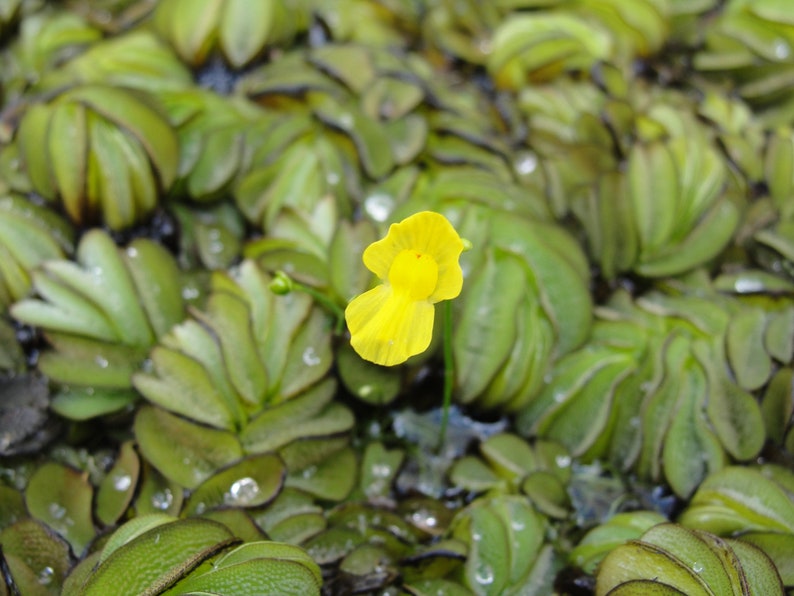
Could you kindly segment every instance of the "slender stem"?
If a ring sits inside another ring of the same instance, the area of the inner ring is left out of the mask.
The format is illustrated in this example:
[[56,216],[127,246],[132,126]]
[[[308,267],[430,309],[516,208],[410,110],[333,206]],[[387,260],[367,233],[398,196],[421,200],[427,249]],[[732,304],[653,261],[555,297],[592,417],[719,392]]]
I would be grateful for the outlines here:
[[312,287],[300,283],[291,278],[288,274],[283,271],[276,271],[272,280],[269,285],[271,291],[278,295],[286,295],[293,291],[300,291],[310,296],[334,316],[336,320],[335,329],[335,335],[341,335],[344,325],[345,317],[344,310],[328,296]]
[[338,336],[342,331],[344,323],[344,311],[332,300],[328,296],[309,286],[293,281],[295,290],[301,291],[309,295],[334,315],[336,319],[335,332]]
[[444,370],[443,405],[442,416],[439,435],[439,441],[437,449],[440,451],[444,444],[452,398],[454,378],[454,368],[452,348],[452,302],[448,300],[444,302],[443,340]]

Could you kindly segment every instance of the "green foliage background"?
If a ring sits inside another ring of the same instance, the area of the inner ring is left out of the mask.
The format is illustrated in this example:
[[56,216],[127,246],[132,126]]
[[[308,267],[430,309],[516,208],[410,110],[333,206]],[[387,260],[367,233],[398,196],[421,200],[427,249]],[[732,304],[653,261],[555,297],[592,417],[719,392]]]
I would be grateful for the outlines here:
[[[794,594],[794,16],[787,0],[492,0],[0,0],[0,594],[677,594]],[[454,407],[448,438],[438,446],[441,386],[440,323],[429,351],[392,370],[365,363],[350,348],[336,313],[373,283],[360,254],[394,222],[422,209],[442,212],[474,247],[463,255],[464,291],[453,303]]]

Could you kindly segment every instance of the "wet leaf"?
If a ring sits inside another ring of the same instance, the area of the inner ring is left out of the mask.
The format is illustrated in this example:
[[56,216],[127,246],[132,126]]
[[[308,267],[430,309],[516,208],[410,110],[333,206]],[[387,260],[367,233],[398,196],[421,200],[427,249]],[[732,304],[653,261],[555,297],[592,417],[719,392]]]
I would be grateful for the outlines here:
[[359,481],[359,487],[371,502],[389,498],[393,489],[392,485],[405,459],[405,453],[398,449],[386,449],[381,442],[374,442],[369,444],[364,452],[361,464],[361,475]]
[[139,395],[131,389],[110,389],[87,387],[71,387],[62,389],[56,393],[51,403],[53,411],[70,420],[87,420],[108,414],[121,411],[130,406],[139,399]]
[[93,488],[84,474],[55,462],[48,462],[39,467],[30,479],[25,492],[25,502],[31,516],[51,528],[65,539],[76,554],[81,555],[95,534],[92,518],[92,506]]
[[224,555],[214,562],[211,568],[200,568],[164,594],[203,593],[237,594],[241,596],[268,593],[275,593],[287,595],[320,594],[322,579],[319,567],[303,550],[296,546],[264,541],[244,544]]
[[[0,533],[0,544],[11,569],[12,575],[17,583],[17,587],[26,593],[60,594],[60,589],[70,565],[69,548],[68,544],[49,531],[44,525],[32,519],[25,519],[7,527]],[[17,568],[18,563],[26,566],[32,578],[32,583],[20,573],[21,569]]]
[[363,359],[348,345],[342,345],[337,352],[337,365],[341,379],[346,388],[363,402],[375,406],[386,406],[397,398],[402,386],[402,373],[395,367],[384,367],[373,364]]
[[195,424],[155,407],[144,407],[139,410],[134,423],[134,430],[142,455],[150,462],[167,478],[186,488],[195,488],[220,468],[242,457],[242,450],[236,438],[232,434],[222,430],[209,428]]
[[237,541],[223,525],[208,520],[196,519],[187,519],[161,524],[140,534],[112,552],[86,581],[82,593],[87,596],[105,594],[114,592],[147,595],[159,594],[212,555],[233,544]]
[[278,456],[273,454],[264,454],[246,458],[218,471],[196,487],[187,502],[183,511],[184,515],[202,514],[206,511],[220,507],[254,507],[263,505],[272,500],[280,491],[286,472],[284,464]]
[[350,472],[358,467],[356,455],[352,448],[346,447],[331,454],[318,464],[310,466],[300,471],[292,473],[287,477],[286,485],[291,487],[300,489],[319,498],[335,501],[339,501],[345,498],[353,488],[357,480],[357,475]]
[[112,525],[120,519],[132,502],[133,496],[138,486],[138,480],[140,473],[140,460],[134,449],[133,443],[129,441],[122,444],[113,467],[109,471],[98,487],[96,496],[95,513],[99,522],[106,526]]
[[160,513],[176,516],[182,510],[183,492],[182,487],[173,481],[168,479],[145,460],[141,465],[140,479],[138,485],[138,493],[134,503],[135,514],[139,517],[149,514]]

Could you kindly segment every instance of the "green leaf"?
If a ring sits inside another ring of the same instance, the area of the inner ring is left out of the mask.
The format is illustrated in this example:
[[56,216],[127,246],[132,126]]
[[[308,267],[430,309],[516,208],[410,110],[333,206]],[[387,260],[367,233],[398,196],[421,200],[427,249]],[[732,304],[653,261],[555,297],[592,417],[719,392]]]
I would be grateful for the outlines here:
[[[707,414],[719,438],[727,452],[737,459],[746,460],[756,455],[762,449],[765,438],[764,426],[761,411],[757,401],[746,391],[730,380],[717,363],[722,360],[718,357],[709,357],[700,346],[696,346],[698,359],[706,371],[708,382]],[[722,354],[721,350],[717,350],[716,354]]]
[[82,593],[86,596],[96,596],[114,593],[123,594],[138,594],[142,596],[153,596],[161,593],[208,558],[237,541],[223,525],[205,519],[185,519],[159,525],[125,543],[104,560],[86,582]]
[[96,302],[106,314],[117,331],[121,342],[134,346],[150,346],[154,340],[151,328],[143,310],[139,303],[133,282],[118,248],[108,234],[98,229],[92,229],[83,236],[77,250],[77,257],[85,272],[76,272],[66,280],[73,288],[89,292]]
[[[23,322],[49,330],[84,336],[114,343],[119,340],[118,333],[105,313],[92,300],[61,281],[64,270],[71,272],[78,269],[73,263],[51,261],[44,265],[45,271],[35,271],[32,278],[34,287],[44,300],[25,299],[15,303],[10,310],[13,317]],[[55,267],[61,263],[65,267]],[[57,272],[54,276],[50,271]]]
[[41,149],[48,146],[49,128],[52,115],[52,107],[40,104],[33,104],[25,113],[20,123],[17,135],[19,142],[21,156],[34,189],[41,195],[49,200],[53,200],[56,195],[55,179],[47,153]]
[[250,312],[245,302],[230,294],[216,291],[211,294],[203,311],[194,311],[194,316],[213,332],[216,340],[220,345],[227,376],[241,398],[251,406],[260,406],[264,402],[268,381],[264,363],[260,360],[255,338],[252,331]]
[[57,463],[49,462],[39,467],[30,478],[25,493],[26,506],[32,517],[39,520],[59,534],[69,543],[76,554],[81,555],[95,534],[92,518],[92,506],[93,488],[87,479],[87,475]]
[[794,412],[794,371],[789,367],[779,369],[771,379],[765,391],[761,405],[761,411],[767,436],[777,444],[782,444]]
[[764,311],[760,309],[747,309],[733,316],[729,325],[726,338],[727,355],[738,384],[743,388],[749,390],[758,389],[766,383],[772,371],[772,362],[764,347],[764,338],[767,322]]
[[39,359],[39,369],[48,377],[55,382],[68,385],[79,385],[113,389],[130,388],[132,375],[140,366],[147,354],[147,350],[115,343],[102,342],[77,336],[55,332],[46,334],[47,341],[55,350],[43,352]]
[[257,55],[264,47],[270,36],[271,29],[276,25],[273,13],[279,9],[279,5],[271,3],[258,3],[252,4],[244,0],[226,0],[218,27],[218,34],[220,46],[233,68],[238,69]]
[[250,453],[259,453],[275,450],[297,439],[328,436],[346,432],[352,428],[354,421],[352,413],[343,405],[332,401],[336,388],[335,382],[330,378],[317,384],[299,396],[268,409],[254,418],[240,434],[240,439],[246,451]]
[[230,412],[226,401],[212,381],[204,366],[194,359],[176,351],[158,346],[151,351],[151,360],[154,374],[139,372],[133,376],[133,386],[150,401],[174,412],[221,429],[232,429],[239,423],[234,416],[237,412]]
[[[17,522],[0,532],[0,545],[18,589],[24,594],[60,594],[60,589],[70,565],[69,546],[39,522],[28,518]],[[30,578],[23,578],[19,568],[15,563],[23,564],[30,573]],[[23,582],[29,580],[29,584]]]
[[690,361],[683,371],[683,384],[676,410],[664,441],[661,457],[665,477],[675,493],[684,499],[689,498],[706,475],[722,466],[724,458],[721,445],[706,423],[703,410],[703,398],[706,392],[706,379],[701,367]]
[[685,525],[721,534],[729,534],[741,531],[773,531],[787,533],[794,533],[794,502],[780,486],[755,469],[735,466],[726,468],[707,477],[692,498],[689,506],[680,518],[680,522]]
[[515,335],[514,315],[524,291],[523,284],[517,281],[525,277],[522,264],[516,257],[500,251],[495,251],[488,254],[487,260],[474,277],[467,282],[462,298],[463,308],[453,333],[453,345],[455,358],[456,384],[459,388],[459,397],[464,404],[470,402],[483,391],[509,355]]
[[286,486],[300,489],[319,498],[334,501],[341,501],[351,492],[357,481],[357,474],[351,471],[358,469],[358,464],[355,451],[348,446],[330,455],[318,464],[310,466],[300,471],[291,474],[287,477]]
[[186,488],[195,488],[219,469],[239,459],[243,454],[238,441],[232,433],[197,425],[158,408],[143,407],[137,413],[133,427],[142,455],[150,462],[167,478]]
[[[87,154],[89,146],[85,106],[76,103],[66,102],[57,102],[53,108],[47,138],[48,142],[46,151],[41,152],[49,160],[65,210],[74,222],[83,222],[85,217],[84,206],[86,191]],[[91,150],[97,150],[92,145]]]
[[130,505],[137,488],[141,465],[140,460],[130,440],[122,444],[115,462],[101,482],[97,490],[95,509],[96,516],[99,522],[106,526],[114,524],[120,519]]
[[304,595],[319,595],[323,583],[320,568],[303,550],[296,546],[272,542],[254,542],[241,545],[215,561],[212,567],[205,571],[197,570],[166,594],[204,593],[231,594],[242,596],[263,594]]
[[131,93],[118,88],[95,85],[87,85],[67,91],[61,98],[62,102],[67,100],[81,102],[130,134],[145,148],[159,177],[161,188],[168,189],[175,179],[179,162],[179,148],[176,134],[162,115]]
[[127,270],[131,277],[143,309],[156,337],[160,337],[183,319],[185,315],[184,303],[181,292],[180,274],[174,258],[162,245],[145,239],[136,239],[128,245],[127,249],[122,254]]
[[245,458],[215,473],[197,486],[186,503],[183,515],[195,515],[219,507],[254,507],[264,505],[273,499],[281,489],[286,473],[285,465],[277,455],[269,453]]
[[139,399],[139,395],[133,389],[109,389],[89,387],[73,387],[62,387],[55,396],[51,404],[52,410],[65,418],[72,420],[87,420],[108,414],[119,412],[130,406]]

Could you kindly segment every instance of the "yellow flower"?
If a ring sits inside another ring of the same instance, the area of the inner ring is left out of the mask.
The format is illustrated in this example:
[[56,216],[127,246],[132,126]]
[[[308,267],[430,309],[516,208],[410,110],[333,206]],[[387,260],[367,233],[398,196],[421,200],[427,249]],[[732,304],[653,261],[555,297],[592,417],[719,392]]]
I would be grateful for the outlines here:
[[438,213],[426,211],[417,213],[390,227],[386,237],[372,244],[363,253],[363,263],[384,282],[353,299],[346,308],[345,317],[351,333],[351,345],[362,358],[381,365],[392,366],[426,350],[431,340],[436,302],[457,297],[461,291],[463,278],[458,259],[464,247],[463,241],[446,218]]

